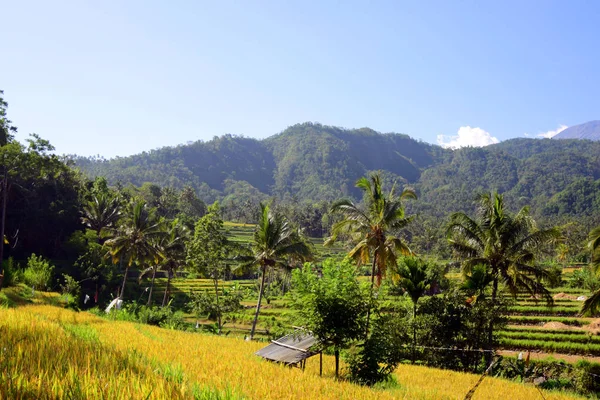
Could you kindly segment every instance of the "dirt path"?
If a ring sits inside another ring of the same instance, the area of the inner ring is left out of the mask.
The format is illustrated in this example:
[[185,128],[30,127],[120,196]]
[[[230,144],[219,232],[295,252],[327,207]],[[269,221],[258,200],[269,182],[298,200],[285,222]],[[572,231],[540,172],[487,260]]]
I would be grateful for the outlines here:
[[[583,360],[600,363],[600,357],[590,356],[574,355],[554,353],[534,352],[530,352],[530,358],[535,360],[544,359],[550,357],[559,360],[563,360],[570,363],[574,363],[578,361]],[[505,350],[501,350],[497,352],[504,356],[511,356],[516,357],[521,351]],[[527,351],[523,351],[523,357],[525,358],[527,354]]]

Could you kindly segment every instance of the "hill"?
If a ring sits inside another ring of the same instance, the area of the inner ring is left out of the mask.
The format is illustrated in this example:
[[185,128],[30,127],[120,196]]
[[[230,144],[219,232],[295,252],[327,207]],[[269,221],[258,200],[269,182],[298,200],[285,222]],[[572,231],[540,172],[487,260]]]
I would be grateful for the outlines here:
[[570,127],[564,130],[552,138],[556,139],[584,139],[596,141],[600,141],[600,120],[590,121],[585,123]]
[[410,206],[415,211],[438,218],[458,210],[473,211],[473,196],[479,192],[493,190],[503,191],[513,207],[530,204],[535,217],[592,216],[600,203],[600,143],[576,140],[526,139],[513,139],[483,148],[466,148],[450,150],[415,140],[406,135],[393,133],[381,134],[368,128],[346,129],[311,123],[293,125],[279,134],[263,140],[227,135],[215,138],[209,141],[159,149],[128,157],[119,157],[111,160],[76,158],[76,165],[90,176],[104,175],[112,183],[141,185],[146,182],[175,187],[192,186],[205,202],[221,199],[226,207],[253,204],[272,196],[295,203],[329,201],[343,197],[359,197],[360,193],[354,186],[355,180],[371,171],[382,170],[387,185],[394,181],[415,187],[419,195],[419,201]]

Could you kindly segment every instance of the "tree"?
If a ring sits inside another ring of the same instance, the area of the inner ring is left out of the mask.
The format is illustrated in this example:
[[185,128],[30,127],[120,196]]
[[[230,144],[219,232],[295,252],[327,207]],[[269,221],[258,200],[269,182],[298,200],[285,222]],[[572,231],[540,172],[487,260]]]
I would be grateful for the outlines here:
[[188,229],[182,225],[178,219],[167,221],[161,218],[159,221],[160,234],[152,237],[152,244],[157,252],[161,253],[161,257],[154,259],[154,264],[142,271],[139,276],[140,281],[146,273],[152,272],[151,284],[149,290],[147,304],[149,307],[152,303],[153,288],[155,282],[156,272],[160,269],[166,270],[168,277],[162,304],[163,308],[166,303],[167,294],[170,286],[171,275],[185,260],[185,245],[184,241],[187,237]]
[[162,250],[164,257],[161,266],[163,270],[167,273],[167,283],[162,302],[162,307],[165,307],[168,301],[171,280],[177,271],[186,261],[186,244],[190,234],[189,230],[179,219],[175,219],[168,224],[166,234],[162,242]]
[[336,379],[339,375],[339,361],[340,351],[345,348],[354,340],[358,339],[364,332],[367,312],[369,305],[367,301],[368,293],[362,288],[358,281],[356,267],[347,260],[340,262],[330,259],[325,259],[322,266],[322,278],[315,270],[314,265],[306,263],[303,268],[293,271],[294,292],[294,305],[299,311],[300,321],[319,341],[324,348],[333,348],[335,359],[335,369]]
[[413,304],[413,339],[412,362],[415,363],[416,349],[416,340],[417,338],[416,327],[417,305],[420,298],[425,295],[431,284],[432,280],[428,272],[429,267],[427,263],[420,258],[412,257],[404,257],[398,265],[395,275],[397,276],[397,285],[409,295]]
[[86,226],[96,232],[98,243],[101,243],[102,233],[107,229],[113,228],[120,218],[120,201],[118,197],[105,193],[91,194],[91,199],[83,204],[82,215],[81,220]]
[[[7,161],[5,156],[5,152],[2,152],[2,178],[1,191],[2,195],[1,208],[0,231],[0,268],[2,265],[4,254],[5,229],[8,192],[8,170]],[[11,141],[13,137],[12,133],[16,132],[17,128],[13,126],[11,121],[7,117],[7,111],[8,104],[3,97],[4,92],[0,89],[0,146],[4,147]],[[2,279],[0,279],[0,289],[2,286]],[[2,276],[3,278],[3,271],[0,271]]]
[[154,210],[147,207],[143,200],[136,200],[131,203],[126,211],[125,218],[117,230],[114,236],[105,242],[114,263],[125,261],[126,265],[122,287],[120,293],[120,298],[123,299],[126,281],[129,269],[134,263],[143,268],[149,261],[158,264],[163,257],[162,252],[157,249],[153,242],[157,237],[164,234],[161,230],[160,226],[160,222],[155,216]]
[[[356,182],[356,186],[364,192],[365,209],[362,209],[351,201],[345,199],[339,200],[333,204],[331,212],[343,214],[343,219],[333,225],[331,237],[326,241],[326,245],[332,245],[341,234],[347,236],[355,243],[355,247],[349,252],[349,256],[354,259],[360,264],[372,262],[371,281],[371,295],[374,287],[376,275],[378,287],[386,273],[387,267],[395,265],[397,260],[398,254],[409,255],[411,251],[404,241],[396,235],[400,230],[408,225],[412,219],[405,216],[402,200],[407,199],[416,199],[416,193],[411,189],[405,188],[400,195],[396,195],[395,184],[386,197],[383,192],[380,174],[376,173],[368,177],[362,177]],[[367,321],[367,335],[368,329],[369,315]]]
[[[589,234],[588,239],[588,248],[591,253],[590,267],[595,275],[599,275],[600,271],[600,227],[595,227]],[[596,290],[588,299],[586,299],[582,307],[582,314],[595,314],[600,306],[600,290]]]
[[[549,246],[556,243],[562,237],[556,228],[544,229],[537,229],[535,221],[529,214],[529,207],[524,207],[514,216],[505,210],[503,195],[496,193],[487,193],[479,196],[478,215],[477,220],[471,218],[462,212],[452,213],[447,231],[447,238],[456,258],[461,260],[463,272],[469,275],[476,265],[485,265],[492,279],[492,303],[496,304],[500,282],[515,296],[519,291],[524,290],[535,296],[542,295],[550,305],[553,300],[551,294],[537,278],[546,273],[535,265],[536,257]],[[491,323],[488,334],[490,347],[493,337],[493,327]]]
[[293,227],[283,215],[276,212],[272,211],[270,205],[261,203],[260,208],[261,211],[256,229],[254,233],[252,248],[253,255],[248,263],[259,267],[261,277],[258,300],[250,334],[249,340],[252,340],[254,336],[262,299],[265,287],[265,279],[268,269],[288,267],[291,260],[299,262],[311,259],[311,250],[309,246],[303,239],[299,231]]
[[232,243],[228,240],[223,227],[223,222],[220,216],[220,207],[218,202],[216,202],[208,207],[207,213],[199,219],[195,226],[194,238],[189,243],[187,258],[191,268],[209,277],[213,282],[216,306],[215,311],[217,322],[217,330],[220,334],[223,325],[222,322],[221,308],[219,302],[219,281],[225,277],[226,267],[225,261],[231,256],[229,254],[232,248]]
[[476,303],[478,301],[484,300],[486,296],[486,291],[493,281],[493,276],[488,271],[486,265],[476,265],[471,270],[471,272],[464,277],[464,281],[461,288],[470,298],[470,302]]

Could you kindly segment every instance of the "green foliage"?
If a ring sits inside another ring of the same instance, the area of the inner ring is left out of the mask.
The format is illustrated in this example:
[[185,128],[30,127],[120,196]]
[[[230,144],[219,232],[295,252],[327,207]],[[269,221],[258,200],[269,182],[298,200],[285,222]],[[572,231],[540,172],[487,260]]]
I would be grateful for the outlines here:
[[19,283],[23,282],[24,278],[23,275],[23,271],[13,257],[10,257],[2,263],[4,264],[3,273],[4,277],[3,282],[3,286],[13,286]]
[[41,256],[37,256],[33,254],[27,259],[27,266],[23,273],[24,282],[28,285],[40,290],[45,290],[50,288],[51,286],[53,276],[54,268],[50,263]]
[[380,314],[373,324],[369,338],[349,351],[345,358],[348,365],[348,379],[353,382],[363,385],[373,386],[382,382],[388,381],[399,363],[408,357],[408,352],[404,351],[404,347],[410,340],[406,327],[401,320],[397,319],[392,315]]
[[324,347],[333,349],[336,356],[336,368],[338,364],[339,352],[350,345],[351,341],[358,339],[365,333],[366,316],[369,305],[368,294],[358,281],[355,267],[349,260],[339,261],[332,259],[327,259],[323,262],[321,278],[316,271],[313,264],[306,263],[302,269],[298,269],[293,272],[294,300],[294,306],[298,311],[299,323],[314,334]]
[[78,310],[81,296],[81,288],[79,283],[72,277],[66,274],[62,275],[64,283],[61,286],[61,291],[63,295],[67,298],[67,307],[73,309]]
[[200,318],[208,318],[216,321],[220,317],[224,317],[223,325],[226,323],[228,314],[236,312],[242,309],[241,302],[245,295],[245,291],[237,284],[230,288],[222,288],[218,294],[218,300],[214,293],[210,293],[207,291],[198,291],[190,293],[190,301],[187,306],[193,314]]

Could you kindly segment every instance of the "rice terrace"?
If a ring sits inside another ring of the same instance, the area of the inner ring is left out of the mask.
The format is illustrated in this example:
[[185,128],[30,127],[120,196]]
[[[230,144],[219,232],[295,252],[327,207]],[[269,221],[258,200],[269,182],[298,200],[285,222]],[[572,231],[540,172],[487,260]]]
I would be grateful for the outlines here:
[[20,0],[2,3],[0,83],[0,400],[278,400],[282,399],[535,400],[600,399],[600,51],[600,2],[528,1],[226,1],[67,1]]

